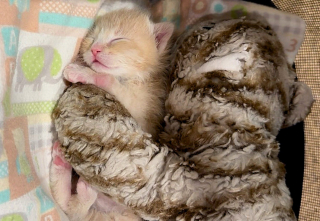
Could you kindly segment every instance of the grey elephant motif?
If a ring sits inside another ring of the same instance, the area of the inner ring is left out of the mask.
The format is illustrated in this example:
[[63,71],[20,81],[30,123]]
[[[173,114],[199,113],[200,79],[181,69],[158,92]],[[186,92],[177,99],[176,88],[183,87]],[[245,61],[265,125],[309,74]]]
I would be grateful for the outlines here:
[[37,46],[27,47],[22,50],[19,54],[17,60],[17,67],[16,71],[17,77],[17,83],[15,87],[15,91],[22,92],[25,85],[33,85],[33,91],[40,91],[43,83],[55,84],[61,80],[61,76],[57,76],[62,67],[62,62],[61,57],[58,51],[52,47],[47,45],[42,46]]

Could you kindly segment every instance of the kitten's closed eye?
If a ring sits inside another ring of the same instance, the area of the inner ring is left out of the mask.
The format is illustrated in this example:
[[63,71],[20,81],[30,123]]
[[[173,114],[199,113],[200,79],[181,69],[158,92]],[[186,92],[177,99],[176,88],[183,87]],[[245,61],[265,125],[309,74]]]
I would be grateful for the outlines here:
[[116,38],[112,40],[108,43],[110,44],[120,41],[125,40],[129,40],[126,38]]

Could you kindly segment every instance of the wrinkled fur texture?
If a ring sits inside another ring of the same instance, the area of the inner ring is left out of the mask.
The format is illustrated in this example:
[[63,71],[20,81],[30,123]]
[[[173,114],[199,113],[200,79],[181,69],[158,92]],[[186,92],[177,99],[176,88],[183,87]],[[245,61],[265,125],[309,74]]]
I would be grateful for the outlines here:
[[173,80],[166,106],[165,128],[161,138],[161,144],[154,143],[118,101],[112,96],[93,86],[87,85],[73,85],[63,94],[53,114],[55,124],[63,154],[83,179],[99,191],[109,195],[116,201],[129,207],[145,220],[192,220],[255,221],[259,220],[286,221],[296,220],[291,208],[292,202],[289,191],[285,184],[285,167],[278,159],[279,145],[275,138],[282,125],[289,126],[304,119],[309,112],[313,101],[310,89],[302,82],[297,81],[295,72],[288,65],[282,48],[275,34],[265,21],[248,18],[216,22],[212,20],[202,22],[183,34],[176,44],[176,55],[173,67]]

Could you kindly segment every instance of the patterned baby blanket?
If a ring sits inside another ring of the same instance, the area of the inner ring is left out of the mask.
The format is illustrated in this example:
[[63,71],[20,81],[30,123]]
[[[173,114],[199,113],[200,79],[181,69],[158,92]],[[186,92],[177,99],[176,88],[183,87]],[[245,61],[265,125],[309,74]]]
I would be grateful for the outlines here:
[[[68,220],[51,198],[49,183],[49,166],[51,162],[51,149],[54,137],[51,119],[51,113],[57,100],[65,87],[61,76],[63,68],[74,58],[78,51],[80,43],[89,28],[102,0],[0,0],[0,7],[0,134],[0,221],[14,220],[18,221],[29,220],[57,221]],[[288,57],[288,61],[292,63],[303,40],[305,24],[299,17],[270,8],[251,3],[233,0],[163,0],[153,7],[153,14],[155,19],[174,22],[178,28],[185,29],[194,21],[201,16],[212,13],[218,14],[225,13],[231,18],[237,18],[251,12],[257,12],[266,18],[277,33],[284,47]]]

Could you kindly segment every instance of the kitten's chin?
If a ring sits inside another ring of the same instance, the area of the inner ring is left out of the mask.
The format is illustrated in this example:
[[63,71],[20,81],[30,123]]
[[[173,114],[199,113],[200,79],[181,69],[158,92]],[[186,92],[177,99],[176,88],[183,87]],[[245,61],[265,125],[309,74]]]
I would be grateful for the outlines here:
[[113,67],[107,66],[97,61],[95,61],[90,65],[93,70],[97,72],[110,72],[108,71],[112,70],[116,69],[116,67]]

